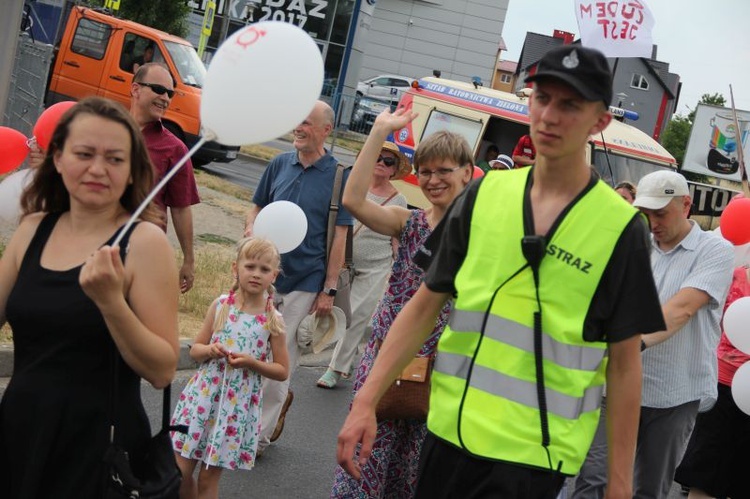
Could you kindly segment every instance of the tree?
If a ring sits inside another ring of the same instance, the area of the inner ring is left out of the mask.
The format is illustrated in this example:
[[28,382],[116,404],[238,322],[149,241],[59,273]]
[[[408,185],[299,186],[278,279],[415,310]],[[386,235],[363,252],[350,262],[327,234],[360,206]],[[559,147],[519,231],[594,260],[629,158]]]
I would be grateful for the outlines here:
[[[692,109],[687,117],[677,114],[670,121],[661,137],[661,143],[675,158],[678,164],[682,164],[684,156],[691,130],[695,117],[696,110]],[[699,103],[719,106],[724,106],[727,100],[718,92],[713,94],[703,94]]]
[[170,33],[177,36],[184,37],[188,34],[187,16],[192,11],[184,0],[122,0],[120,11],[121,17]]

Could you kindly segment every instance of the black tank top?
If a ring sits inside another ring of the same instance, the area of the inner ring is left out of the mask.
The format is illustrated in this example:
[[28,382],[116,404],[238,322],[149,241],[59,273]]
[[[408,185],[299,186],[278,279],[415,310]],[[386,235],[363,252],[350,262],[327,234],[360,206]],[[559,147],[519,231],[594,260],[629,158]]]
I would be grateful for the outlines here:
[[[81,266],[62,271],[43,268],[40,261],[44,247],[61,214],[48,214],[41,222],[24,256],[17,280],[7,300],[6,316],[13,330],[14,354],[13,376],[0,403],[0,497],[22,498],[49,497],[97,497],[101,478],[101,461],[108,443],[108,427],[114,343],[98,308],[84,293],[78,282]],[[132,452],[150,437],[150,428],[140,397],[140,377],[118,356],[119,379],[117,442]],[[121,243],[121,258],[125,260],[131,229]],[[115,233],[106,244],[112,244]]]

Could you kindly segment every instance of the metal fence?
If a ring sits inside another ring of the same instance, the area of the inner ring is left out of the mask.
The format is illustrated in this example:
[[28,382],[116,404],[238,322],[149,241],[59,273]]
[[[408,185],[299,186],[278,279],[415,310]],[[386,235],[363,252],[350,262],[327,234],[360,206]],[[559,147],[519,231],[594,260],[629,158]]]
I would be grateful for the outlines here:
[[390,101],[355,95],[344,95],[333,93],[326,96],[325,87],[321,98],[330,104],[335,109],[335,124],[332,136],[332,152],[335,150],[337,139],[345,139],[349,141],[364,142],[371,129],[378,114],[387,109],[396,110],[397,101]]
[[52,45],[35,42],[26,34],[20,34],[13,70],[11,76],[11,87],[5,113],[3,117],[3,125],[17,130],[28,136],[32,135],[33,125],[43,110],[44,102],[44,94],[46,87],[54,49]]

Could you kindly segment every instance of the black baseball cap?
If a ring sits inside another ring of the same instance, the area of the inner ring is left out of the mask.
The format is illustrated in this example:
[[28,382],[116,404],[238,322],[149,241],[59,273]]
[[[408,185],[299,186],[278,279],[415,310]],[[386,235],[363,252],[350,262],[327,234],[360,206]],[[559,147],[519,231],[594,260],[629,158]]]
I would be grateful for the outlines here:
[[536,72],[525,79],[526,84],[545,78],[552,78],[561,80],[571,86],[588,101],[603,101],[608,109],[612,100],[612,75],[607,59],[600,51],[576,44],[574,45],[564,45],[554,48],[548,52],[539,60]]

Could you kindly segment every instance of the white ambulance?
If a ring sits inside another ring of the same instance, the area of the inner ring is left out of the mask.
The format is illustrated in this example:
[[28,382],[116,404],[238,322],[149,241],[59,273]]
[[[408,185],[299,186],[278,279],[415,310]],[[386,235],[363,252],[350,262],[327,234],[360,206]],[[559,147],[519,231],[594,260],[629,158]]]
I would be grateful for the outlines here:
[[[401,98],[399,106],[413,109],[420,115],[406,127],[394,133],[392,139],[410,158],[421,139],[439,130],[446,129],[463,135],[474,150],[475,163],[484,157],[487,148],[494,143],[501,153],[510,156],[519,138],[529,132],[528,101],[528,89],[516,95],[467,83],[430,77],[425,77],[414,82],[411,87]],[[590,137],[587,160],[610,186],[626,180],[636,184],[642,176],[659,169],[676,169],[677,165],[673,156],[654,139],[638,129],[620,121],[615,120],[600,134]],[[703,198],[695,199],[696,209],[699,205],[703,210],[694,214],[717,215],[731,198],[730,191],[702,188],[698,191],[691,186]],[[395,184],[412,206],[425,207],[429,204],[419,189],[416,177],[412,174]],[[612,108],[613,114],[622,116],[623,110]],[[714,195],[717,199],[706,199]]]

